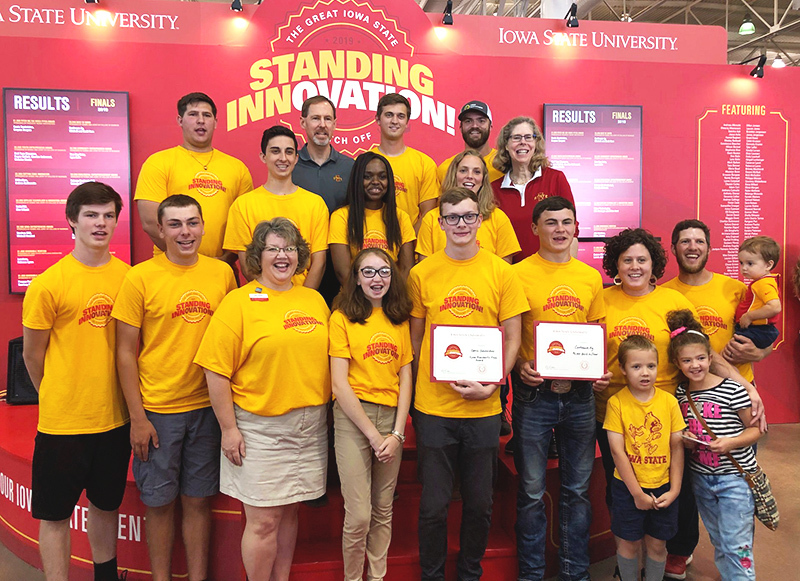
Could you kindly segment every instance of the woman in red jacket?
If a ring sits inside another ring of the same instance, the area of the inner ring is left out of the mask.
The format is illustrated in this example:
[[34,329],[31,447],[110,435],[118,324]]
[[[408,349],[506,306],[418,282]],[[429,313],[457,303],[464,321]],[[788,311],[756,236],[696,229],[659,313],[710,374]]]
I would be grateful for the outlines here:
[[[532,211],[537,202],[552,196],[561,196],[575,204],[571,189],[563,172],[551,168],[545,153],[545,141],[541,131],[534,120],[528,117],[520,116],[512,119],[503,127],[497,139],[497,153],[492,163],[494,167],[506,175],[491,183],[499,207],[509,216],[522,250],[515,258],[516,262],[538,251],[539,243],[531,228]],[[577,255],[577,230],[572,255]]]

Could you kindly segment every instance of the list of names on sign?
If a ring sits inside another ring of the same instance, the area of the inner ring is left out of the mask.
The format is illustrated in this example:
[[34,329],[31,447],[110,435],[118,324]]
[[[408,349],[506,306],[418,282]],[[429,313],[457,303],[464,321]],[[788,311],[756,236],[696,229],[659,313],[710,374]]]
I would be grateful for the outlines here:
[[788,122],[780,112],[773,112],[761,105],[725,105],[708,111],[698,120],[698,218],[707,223],[713,232],[710,267],[714,270],[739,279],[738,247],[744,239],[763,234],[770,236],[785,246],[784,212],[787,192],[786,173],[788,138]]
[[35,277],[73,249],[73,236],[65,215],[66,198],[76,186],[89,181],[100,181],[114,188],[122,197],[124,205],[111,246],[112,253],[129,264],[131,259],[131,237],[130,218],[131,204],[130,185],[131,179],[127,93],[22,89],[3,89],[9,239],[10,293],[22,293]]
[[595,238],[610,237],[627,228],[639,227],[641,220],[642,164],[642,108],[637,106],[587,105],[566,105],[544,104],[544,131],[548,156],[553,167],[564,172],[570,184],[576,204],[581,238]]

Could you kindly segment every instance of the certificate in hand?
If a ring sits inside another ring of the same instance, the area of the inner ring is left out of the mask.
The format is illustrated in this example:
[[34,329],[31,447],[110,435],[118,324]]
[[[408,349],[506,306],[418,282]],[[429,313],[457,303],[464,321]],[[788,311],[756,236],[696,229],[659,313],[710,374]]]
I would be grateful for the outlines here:
[[604,324],[590,323],[564,323],[537,321],[534,326],[534,340],[535,367],[544,379],[599,380],[607,370],[606,341],[606,330]]
[[453,382],[461,380],[470,380],[485,384],[501,383],[505,380],[504,367],[504,331],[502,327],[439,325],[433,324],[430,331],[431,359],[431,382]]

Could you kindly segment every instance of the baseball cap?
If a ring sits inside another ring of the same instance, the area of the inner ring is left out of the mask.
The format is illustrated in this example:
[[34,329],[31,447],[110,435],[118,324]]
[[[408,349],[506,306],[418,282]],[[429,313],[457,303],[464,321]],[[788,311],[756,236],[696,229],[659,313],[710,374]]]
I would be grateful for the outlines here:
[[477,112],[482,114],[488,118],[491,123],[492,119],[491,112],[489,107],[486,103],[477,100],[473,100],[463,105],[461,109],[458,117],[459,121],[463,121],[463,116],[468,112]]

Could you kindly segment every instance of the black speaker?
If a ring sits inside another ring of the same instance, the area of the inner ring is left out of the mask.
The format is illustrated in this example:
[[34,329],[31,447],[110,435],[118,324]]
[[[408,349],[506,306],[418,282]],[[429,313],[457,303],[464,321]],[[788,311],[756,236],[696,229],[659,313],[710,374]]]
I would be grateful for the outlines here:
[[23,359],[23,338],[19,337],[9,341],[8,358],[7,392],[6,399],[9,404],[38,404],[38,394],[32,383]]

